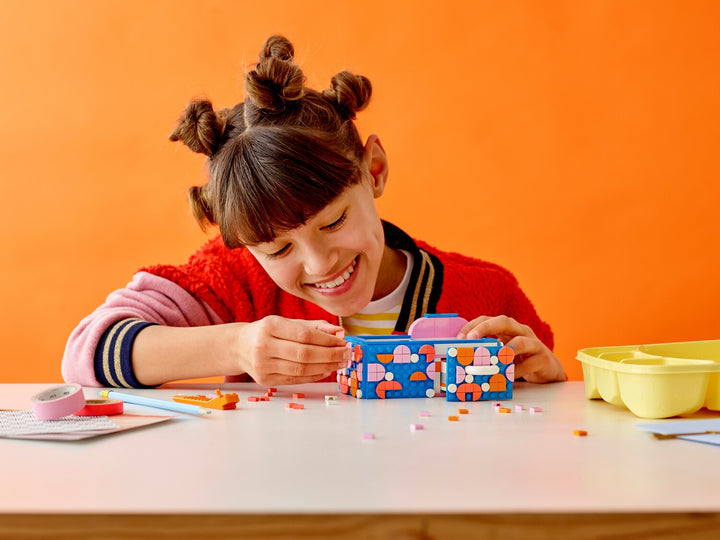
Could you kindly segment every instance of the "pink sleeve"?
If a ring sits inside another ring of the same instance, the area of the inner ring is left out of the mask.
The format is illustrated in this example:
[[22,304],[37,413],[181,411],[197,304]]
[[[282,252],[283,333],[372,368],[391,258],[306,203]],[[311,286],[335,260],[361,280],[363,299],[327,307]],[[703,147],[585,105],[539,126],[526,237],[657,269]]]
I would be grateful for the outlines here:
[[138,272],[125,288],[112,292],[101,306],[81,321],[71,334],[67,342],[62,362],[62,374],[65,381],[88,386],[101,386],[94,374],[94,357],[97,346],[105,330],[120,320],[133,318],[168,326],[182,327],[201,326],[231,322],[222,320],[205,302],[198,299],[170,280],[145,272]]

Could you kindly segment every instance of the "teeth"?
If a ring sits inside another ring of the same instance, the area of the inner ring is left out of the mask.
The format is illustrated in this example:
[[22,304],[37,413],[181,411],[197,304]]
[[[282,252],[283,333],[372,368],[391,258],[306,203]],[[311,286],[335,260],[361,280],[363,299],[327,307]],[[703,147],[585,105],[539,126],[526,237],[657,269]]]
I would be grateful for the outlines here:
[[346,281],[350,276],[353,272],[355,267],[355,261],[353,261],[351,266],[340,276],[334,280],[326,282],[320,283],[315,284],[315,287],[324,289],[337,287]]

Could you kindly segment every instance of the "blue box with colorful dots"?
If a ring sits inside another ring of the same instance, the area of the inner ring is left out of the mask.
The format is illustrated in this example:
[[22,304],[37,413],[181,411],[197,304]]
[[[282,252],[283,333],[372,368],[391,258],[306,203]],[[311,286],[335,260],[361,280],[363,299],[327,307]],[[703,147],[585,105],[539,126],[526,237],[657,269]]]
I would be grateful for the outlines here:
[[341,392],[363,399],[411,398],[445,396],[447,401],[507,400],[512,398],[514,375],[514,350],[495,339],[488,338],[474,339],[459,339],[454,337],[468,321],[455,314],[428,314],[412,323],[408,335],[362,336],[347,336],[346,340],[353,353],[347,367],[339,372],[338,379]]

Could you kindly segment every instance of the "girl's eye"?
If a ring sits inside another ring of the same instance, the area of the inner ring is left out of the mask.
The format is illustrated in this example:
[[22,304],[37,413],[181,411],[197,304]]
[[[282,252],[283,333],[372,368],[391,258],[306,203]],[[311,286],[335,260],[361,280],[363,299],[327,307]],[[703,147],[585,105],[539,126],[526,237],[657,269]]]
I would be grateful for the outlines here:
[[284,247],[279,250],[269,254],[267,254],[267,257],[271,259],[279,258],[280,257],[288,251],[290,247],[290,244],[286,244]]
[[346,212],[343,212],[341,216],[337,220],[330,224],[324,227],[323,228],[323,229],[328,230],[334,230],[340,227],[344,222],[346,218]]

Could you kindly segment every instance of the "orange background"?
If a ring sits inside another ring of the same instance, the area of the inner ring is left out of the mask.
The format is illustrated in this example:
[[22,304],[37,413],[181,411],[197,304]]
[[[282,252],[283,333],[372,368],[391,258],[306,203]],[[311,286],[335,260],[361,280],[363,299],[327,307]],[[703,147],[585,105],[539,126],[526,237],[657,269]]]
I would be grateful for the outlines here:
[[184,190],[201,180],[202,158],[166,138],[189,98],[205,93],[218,106],[230,106],[244,98],[241,76],[269,34],[284,33],[296,44],[297,57],[313,86],[325,88],[333,74],[346,68],[370,77],[375,88],[372,104],[360,117],[361,134],[379,133],[391,161],[390,185],[379,206],[383,216],[438,247],[494,261],[512,270],[556,335],[556,352],[573,379],[582,377],[574,353],[582,347],[720,338],[717,307],[720,303],[718,206],[720,169],[720,3],[712,1],[492,1],[431,2],[372,0],[327,3],[148,0],[115,2],[4,0],[0,2],[0,180],[1,342],[0,382],[60,382],[60,361],[68,333],[112,291],[126,284],[138,267],[161,262],[180,263],[206,239],[190,216]]

